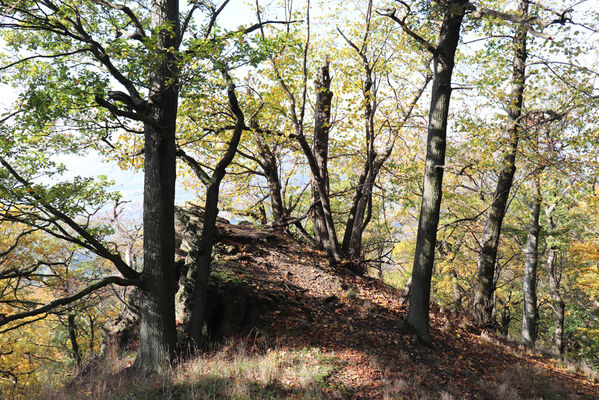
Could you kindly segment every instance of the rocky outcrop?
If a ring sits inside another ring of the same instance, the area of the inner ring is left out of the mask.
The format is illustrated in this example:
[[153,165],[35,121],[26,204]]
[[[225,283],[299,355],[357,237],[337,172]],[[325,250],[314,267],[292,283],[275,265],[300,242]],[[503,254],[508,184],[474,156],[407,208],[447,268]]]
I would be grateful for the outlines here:
[[139,337],[139,312],[138,308],[139,300],[139,292],[135,287],[126,294],[125,299],[127,306],[116,316],[109,321],[106,325],[102,327],[102,337],[100,353],[101,357],[107,356],[109,352],[114,351],[121,353],[135,350]]
[[[251,224],[232,225],[226,219],[218,217],[217,222],[217,243],[214,248],[214,258],[208,290],[208,305],[205,329],[206,338],[215,339],[251,330],[259,317],[270,305],[271,300],[257,294],[255,290],[230,270],[239,260],[239,245],[258,241],[265,243],[273,234],[269,232],[255,230]],[[193,277],[198,250],[201,243],[202,224],[204,215],[202,207],[192,205],[176,207],[175,216],[176,244],[176,277],[178,284],[175,300],[177,329],[180,345],[186,345],[187,330],[192,304],[192,296],[194,284]],[[134,349],[139,335],[139,315],[137,311],[136,290],[132,290],[127,297],[128,307],[104,327],[102,342],[102,354],[106,355],[111,349],[120,352],[130,351]],[[232,244],[222,243],[224,239]]]
[[[237,277],[227,272],[229,267],[236,262],[237,246],[222,244],[215,245],[211,276],[208,288],[208,302],[205,331],[207,337],[213,339],[250,330],[259,316],[268,306],[268,300],[257,295],[252,288]],[[201,207],[191,205],[184,208],[177,207],[175,215],[178,250],[177,249],[178,281],[178,288],[175,299],[178,334],[181,342],[185,342],[192,305],[192,295],[195,282],[193,278],[201,243],[203,212]],[[257,240],[266,241],[272,234],[268,232],[258,231],[242,224],[233,225],[223,218],[217,218],[217,242],[233,238],[236,244],[253,242]]]

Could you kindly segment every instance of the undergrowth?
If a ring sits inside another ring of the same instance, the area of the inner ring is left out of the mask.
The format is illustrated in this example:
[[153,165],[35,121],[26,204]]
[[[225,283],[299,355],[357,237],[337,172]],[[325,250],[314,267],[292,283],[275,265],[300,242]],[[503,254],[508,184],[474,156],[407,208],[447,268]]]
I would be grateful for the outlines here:
[[241,340],[232,340],[217,350],[198,355],[180,362],[167,373],[147,376],[128,371],[124,367],[133,360],[104,360],[96,365],[92,373],[78,377],[65,387],[53,392],[44,389],[24,395],[29,399],[75,400],[84,399],[135,400],[168,399],[178,400],[205,399],[223,400],[260,399],[268,400],[289,399],[319,399],[332,398],[326,393],[336,389],[331,387],[327,379],[334,371],[339,360],[317,348],[291,349],[281,347],[259,350],[251,349]]

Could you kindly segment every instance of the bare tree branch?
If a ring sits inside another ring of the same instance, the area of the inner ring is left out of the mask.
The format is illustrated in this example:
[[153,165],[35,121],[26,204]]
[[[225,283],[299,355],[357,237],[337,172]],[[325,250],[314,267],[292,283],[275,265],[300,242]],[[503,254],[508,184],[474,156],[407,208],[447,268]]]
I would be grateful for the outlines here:
[[89,286],[77,293],[71,296],[54,300],[44,306],[28,311],[7,316],[0,315],[0,326],[3,326],[13,321],[48,313],[58,307],[72,303],[84,297],[101,288],[112,284],[116,284],[122,286],[128,286],[139,285],[141,281],[112,276],[103,279],[95,284]]

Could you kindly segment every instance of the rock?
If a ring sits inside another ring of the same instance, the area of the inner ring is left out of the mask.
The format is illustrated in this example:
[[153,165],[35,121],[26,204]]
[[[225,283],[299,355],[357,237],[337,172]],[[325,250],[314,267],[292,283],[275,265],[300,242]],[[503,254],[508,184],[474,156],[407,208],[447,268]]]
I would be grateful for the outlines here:
[[223,279],[217,276],[213,276],[209,285],[208,292],[209,301],[206,320],[208,333],[213,338],[219,338],[251,330],[254,326],[260,315],[269,308],[272,303],[271,300],[260,296],[250,287],[243,282],[233,279]]

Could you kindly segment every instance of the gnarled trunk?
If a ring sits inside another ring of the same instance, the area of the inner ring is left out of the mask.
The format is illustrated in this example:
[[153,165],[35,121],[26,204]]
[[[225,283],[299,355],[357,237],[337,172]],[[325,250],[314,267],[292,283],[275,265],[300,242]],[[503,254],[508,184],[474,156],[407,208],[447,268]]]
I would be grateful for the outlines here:
[[[333,95],[330,89],[331,79],[329,73],[329,64],[327,60],[319,69],[315,84],[316,99],[315,104],[315,122],[313,138],[313,151],[315,163],[318,170],[319,178],[312,176],[312,200],[316,205],[313,212],[314,237],[317,249],[326,250],[331,254],[335,241],[330,236],[329,229],[327,226],[326,213],[330,213],[330,206],[328,206],[329,186],[328,165],[328,153],[331,109],[331,104]],[[321,197],[321,193],[328,198],[326,202]],[[329,207],[328,211],[324,207]]]
[[[514,39],[514,52],[511,94],[509,98],[506,129],[509,139],[508,147],[504,155],[492,203],[489,210],[483,233],[482,245],[478,265],[478,274],[473,313],[474,319],[479,326],[494,327],[493,315],[494,303],[493,298],[495,287],[493,279],[502,224],[504,218],[516,168],[515,163],[520,131],[519,121],[521,114],[525,84],[525,74],[527,54],[527,27],[521,24],[517,29]],[[518,4],[518,14],[525,18],[528,14],[528,1],[520,0]]]
[[259,149],[263,164],[262,166],[264,174],[266,178],[269,189],[269,195],[271,203],[271,208],[273,221],[275,224],[283,222],[288,216],[288,214],[282,196],[282,187],[279,173],[278,164],[276,156],[270,148],[266,145],[261,145]]

